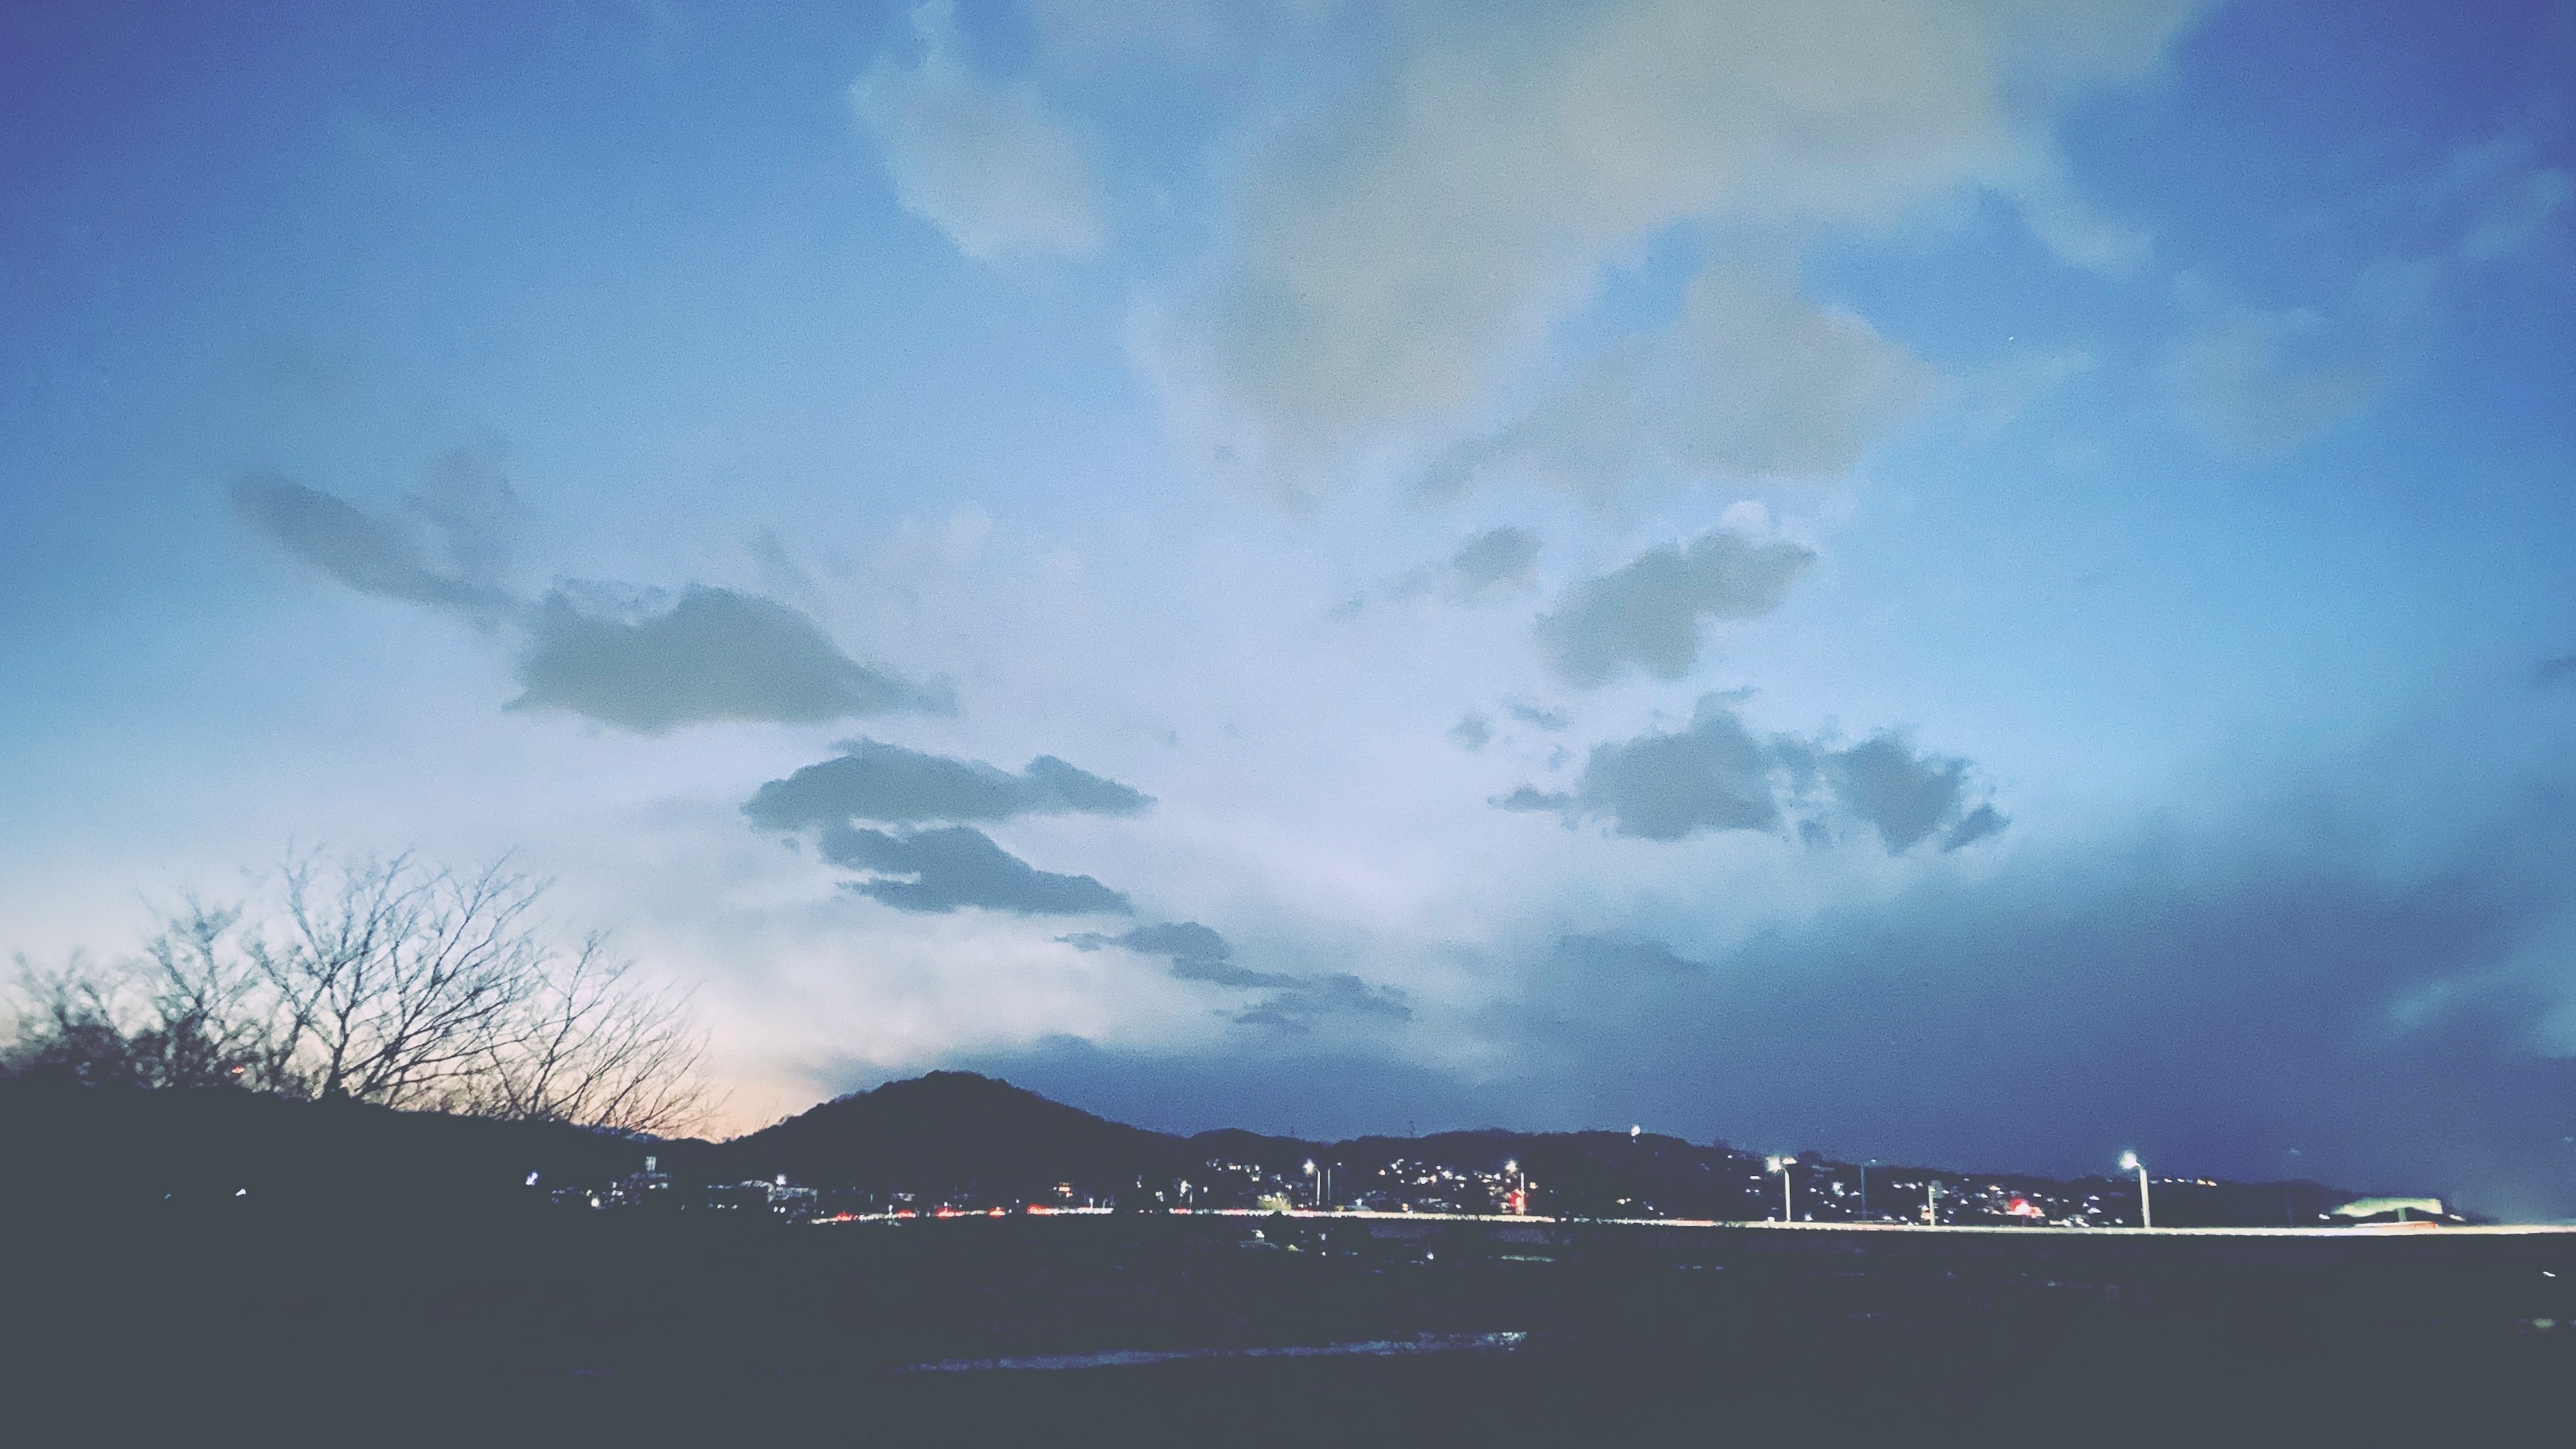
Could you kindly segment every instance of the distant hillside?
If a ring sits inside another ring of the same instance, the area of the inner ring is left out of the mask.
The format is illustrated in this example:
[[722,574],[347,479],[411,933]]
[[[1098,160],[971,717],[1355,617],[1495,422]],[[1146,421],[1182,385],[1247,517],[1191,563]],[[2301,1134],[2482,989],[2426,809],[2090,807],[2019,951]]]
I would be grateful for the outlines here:
[[971,1073],[934,1072],[822,1104],[767,1128],[707,1150],[709,1160],[744,1178],[784,1173],[796,1181],[879,1190],[1034,1196],[1068,1180],[1113,1191],[1141,1176],[1151,1182],[1184,1172],[1196,1158],[1182,1138],[1115,1123],[1002,1081]]

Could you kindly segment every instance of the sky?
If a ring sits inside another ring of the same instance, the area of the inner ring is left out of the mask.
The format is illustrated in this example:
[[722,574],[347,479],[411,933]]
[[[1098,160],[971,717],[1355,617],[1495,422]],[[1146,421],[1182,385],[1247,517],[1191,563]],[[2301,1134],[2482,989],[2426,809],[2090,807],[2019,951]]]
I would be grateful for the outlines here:
[[1143,1126],[1304,1132],[1607,1127],[1968,1168],[2280,1176],[2443,1194],[2500,1215],[2576,1216],[2576,5],[2024,0],[1129,0],[5,7],[0,30],[0,946],[39,962],[134,951],[157,903],[256,895],[298,851],[515,861],[552,880],[551,929],[605,929],[655,977],[695,991],[731,1131],[923,1069],[976,1068]]

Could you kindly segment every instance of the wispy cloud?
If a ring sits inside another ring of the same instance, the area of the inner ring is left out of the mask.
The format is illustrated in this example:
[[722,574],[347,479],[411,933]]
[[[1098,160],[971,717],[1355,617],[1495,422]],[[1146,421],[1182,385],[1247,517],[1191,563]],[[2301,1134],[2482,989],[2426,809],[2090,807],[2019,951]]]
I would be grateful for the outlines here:
[[849,101],[861,124],[877,143],[903,208],[941,228],[964,254],[984,261],[1014,256],[1083,257],[1099,251],[1106,234],[1102,202],[1087,164],[1064,123],[1029,84],[994,81],[978,74],[965,59],[951,0],[932,0],[912,11],[911,25],[920,54],[908,59],[887,51],[850,87]]
[[505,707],[524,712],[566,711],[619,729],[652,736],[683,725],[724,722],[814,723],[902,710],[944,711],[953,707],[946,693],[846,656],[810,617],[772,598],[692,584],[671,600],[654,591],[559,587],[533,602],[511,591],[504,577],[516,496],[489,462],[458,454],[442,462],[404,504],[417,520],[372,513],[326,492],[271,474],[243,478],[230,492],[235,512],[252,531],[356,592],[424,606],[485,628],[506,629],[520,637],[519,694]]

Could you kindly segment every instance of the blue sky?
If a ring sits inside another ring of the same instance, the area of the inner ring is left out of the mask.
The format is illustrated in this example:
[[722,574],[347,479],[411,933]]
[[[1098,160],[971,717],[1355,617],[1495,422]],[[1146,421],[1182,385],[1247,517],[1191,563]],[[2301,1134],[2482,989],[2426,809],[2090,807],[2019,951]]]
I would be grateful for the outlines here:
[[2576,1214],[2576,330],[2576,6],[2130,3],[1011,3],[726,7],[674,4],[12,8],[0,46],[0,920],[31,959],[131,950],[150,898],[243,892],[295,848],[519,857],[553,878],[565,929],[605,925],[654,972],[698,989],[738,1127],[892,1075],[972,1065],[1153,1126],[1626,1125],[1765,1147],[2091,1171],[2129,1147],[2196,1173],[2304,1172],[2460,1194],[2493,1211]]

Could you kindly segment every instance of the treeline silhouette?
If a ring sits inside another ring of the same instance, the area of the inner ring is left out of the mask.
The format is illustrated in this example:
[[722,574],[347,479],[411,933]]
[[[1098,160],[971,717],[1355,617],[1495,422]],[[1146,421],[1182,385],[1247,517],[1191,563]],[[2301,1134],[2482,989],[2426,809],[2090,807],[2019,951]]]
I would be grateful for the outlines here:
[[632,1133],[685,1131],[701,1121],[709,1099],[701,1070],[706,1039],[691,1023],[685,993],[648,985],[633,961],[613,955],[603,934],[561,942],[537,915],[548,884],[500,862],[467,874],[432,867],[406,854],[388,858],[307,856],[287,862],[267,885],[239,903],[209,903],[193,896],[159,912],[140,954],[108,964],[80,955],[49,971],[20,958],[0,1078],[134,1089],[242,1089],[296,1100],[360,1103],[505,1121],[562,1123]]

